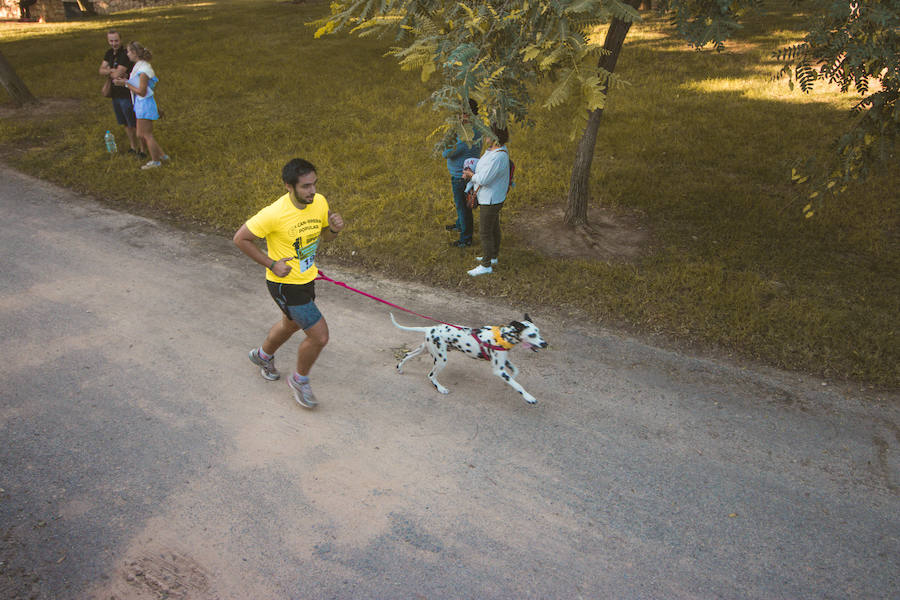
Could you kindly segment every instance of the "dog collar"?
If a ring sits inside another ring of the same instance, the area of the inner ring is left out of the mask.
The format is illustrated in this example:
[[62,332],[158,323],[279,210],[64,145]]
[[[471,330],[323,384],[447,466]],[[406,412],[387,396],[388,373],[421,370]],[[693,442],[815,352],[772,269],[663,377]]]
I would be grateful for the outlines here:
[[511,349],[514,345],[503,338],[499,327],[495,326],[491,328],[494,337],[494,341],[505,350]]

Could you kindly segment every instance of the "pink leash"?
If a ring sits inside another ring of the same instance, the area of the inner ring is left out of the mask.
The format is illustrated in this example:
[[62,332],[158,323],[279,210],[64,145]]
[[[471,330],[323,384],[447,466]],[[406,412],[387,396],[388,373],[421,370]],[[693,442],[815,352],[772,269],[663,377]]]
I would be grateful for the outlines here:
[[[319,270],[316,280],[324,280],[366,297],[411,314],[418,316],[422,318],[450,326],[459,329],[463,327],[420,314],[406,308],[397,305],[380,298],[349,286],[343,282],[337,281],[329,277]],[[492,345],[481,340],[476,336],[473,329],[472,335],[481,348],[488,348],[495,351],[506,350],[502,347]],[[482,357],[487,359],[488,357],[486,352],[482,350]]]
[[316,280],[321,279],[329,282],[359,294],[387,305],[420,317],[456,328],[461,330],[460,326],[438,320],[415,312],[387,301],[383,299],[354,288],[349,286],[345,283],[332,279],[319,270]]

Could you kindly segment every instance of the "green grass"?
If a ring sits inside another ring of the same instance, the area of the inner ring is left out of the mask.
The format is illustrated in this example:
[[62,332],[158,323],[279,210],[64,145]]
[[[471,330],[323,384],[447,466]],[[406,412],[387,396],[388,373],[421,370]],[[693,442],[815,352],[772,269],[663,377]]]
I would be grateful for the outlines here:
[[[800,37],[802,20],[785,12],[752,19],[727,53],[696,52],[672,39],[663,23],[653,20],[633,27],[619,62],[619,72],[631,85],[611,93],[598,140],[592,176],[593,206],[641,216],[652,236],[643,256],[635,261],[608,262],[546,258],[513,228],[563,204],[576,144],[569,137],[573,115],[534,110],[535,128],[513,128],[510,147],[517,164],[517,187],[505,209],[504,267],[491,277],[473,280],[465,275],[475,253],[451,249],[443,225],[453,219],[446,170],[428,137],[441,118],[420,103],[430,92],[415,73],[401,72],[392,59],[383,57],[390,41],[334,37],[315,40],[306,24],[327,10],[327,4],[253,1],[202,2],[121,13],[102,19],[44,26],[0,25],[3,52],[38,98],[78,98],[77,108],[36,119],[4,118],[0,124],[0,150],[5,161],[32,174],[107,200],[113,206],[168,215],[185,224],[229,232],[280,194],[279,169],[289,157],[304,156],[319,166],[320,190],[349,223],[344,235],[326,249],[323,263],[339,262],[405,279],[502,298],[537,313],[539,304],[568,307],[639,333],[651,333],[713,351],[721,350],[784,368],[887,386],[900,385],[900,344],[896,338],[900,307],[897,173],[884,173],[806,221],[801,214],[802,199],[789,180],[793,161],[806,155],[826,156],[830,141],[845,127],[851,99],[825,89],[806,96],[772,80],[771,50]],[[168,116],[156,126],[157,139],[175,160],[164,168],[145,174],[123,155],[110,160],[103,148],[102,133],[112,127],[124,143],[96,74],[110,26],[151,48],[159,77],[158,100]]]

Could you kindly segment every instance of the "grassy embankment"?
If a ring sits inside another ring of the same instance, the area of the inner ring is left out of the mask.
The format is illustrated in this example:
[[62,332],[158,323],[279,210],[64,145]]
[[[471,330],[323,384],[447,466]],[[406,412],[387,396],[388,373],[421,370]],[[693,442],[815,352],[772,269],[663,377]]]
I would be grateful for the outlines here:
[[[517,187],[507,206],[502,269],[475,281],[465,275],[477,251],[452,249],[442,225],[452,220],[446,171],[427,137],[440,118],[426,106],[416,106],[429,92],[416,73],[401,73],[393,60],[382,56],[390,42],[336,37],[314,40],[306,23],[327,9],[326,3],[240,2],[218,1],[134,11],[87,21],[49,25],[0,24],[3,53],[38,97],[78,99],[74,108],[33,118],[4,118],[0,124],[2,160],[32,174],[108,200],[114,206],[165,213],[184,223],[210,225],[227,233],[281,192],[278,175],[286,159],[299,154],[319,165],[322,192],[351,225],[324,257],[402,278],[503,298],[530,310],[536,301],[572,307],[616,325],[797,370],[891,386],[900,384],[900,343],[896,337],[900,308],[897,173],[890,173],[865,185],[809,221],[802,218],[797,190],[789,184],[792,161],[808,154],[822,155],[844,124],[851,99],[825,89],[806,96],[770,79],[777,67],[769,58],[772,50],[799,37],[801,21],[784,13],[751,21],[727,53],[695,52],[672,39],[665,24],[652,20],[633,28],[619,63],[619,73],[633,85],[612,93],[598,141],[592,181],[595,206],[639,216],[653,235],[638,260],[608,262],[547,258],[512,228],[563,203],[575,148],[568,136],[572,115],[534,111],[535,128],[513,127],[510,147],[517,162]],[[104,30],[113,27],[151,49],[160,79],[159,99],[167,115],[155,131],[173,162],[162,169],[142,173],[126,156],[107,157],[102,144],[102,132],[111,127],[125,145],[95,74],[105,48]]]

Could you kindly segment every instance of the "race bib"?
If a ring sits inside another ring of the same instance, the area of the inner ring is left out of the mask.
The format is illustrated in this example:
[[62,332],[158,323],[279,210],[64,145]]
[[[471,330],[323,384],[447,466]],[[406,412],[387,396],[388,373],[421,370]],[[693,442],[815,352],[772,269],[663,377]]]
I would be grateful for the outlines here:
[[303,272],[309,269],[314,265],[315,259],[315,254],[318,244],[318,238],[313,242],[307,246],[301,247],[301,239],[297,238],[294,243],[294,247],[296,252],[296,256],[299,262],[299,268],[301,272]]

